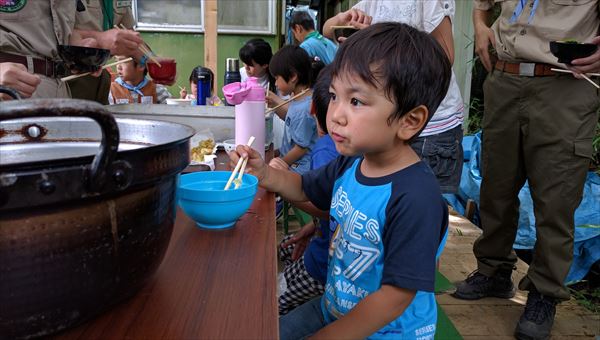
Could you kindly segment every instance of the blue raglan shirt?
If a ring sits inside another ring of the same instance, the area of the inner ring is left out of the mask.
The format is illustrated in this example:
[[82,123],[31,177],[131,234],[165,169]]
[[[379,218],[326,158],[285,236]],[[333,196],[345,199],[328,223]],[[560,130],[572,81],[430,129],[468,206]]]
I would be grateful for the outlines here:
[[442,198],[437,181],[430,168],[424,162],[419,162],[388,176],[367,179],[359,170],[362,157],[340,157],[326,166],[302,175],[303,190],[311,201],[320,209],[330,209],[330,216],[339,226],[332,237],[326,286],[322,301],[324,319],[329,323],[346,314],[365,297],[376,291],[384,284],[417,291],[416,296],[401,316],[375,333],[370,338],[433,339],[437,318],[436,302],[433,294],[436,259],[436,255],[446,232],[448,222],[446,205]]
[[[326,281],[328,257],[328,252],[330,237],[335,229],[335,223],[328,220],[321,220],[318,225],[320,235],[312,239],[309,243],[304,254],[304,262],[307,272],[314,278],[324,285]],[[311,169],[318,169],[328,164],[340,155],[335,148],[335,144],[329,135],[325,135],[318,139],[311,156]]]

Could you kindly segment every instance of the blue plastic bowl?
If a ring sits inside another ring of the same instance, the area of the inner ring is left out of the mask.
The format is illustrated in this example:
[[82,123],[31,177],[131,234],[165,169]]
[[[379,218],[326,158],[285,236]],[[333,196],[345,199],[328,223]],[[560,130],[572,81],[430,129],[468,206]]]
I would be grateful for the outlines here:
[[234,226],[236,221],[245,213],[252,203],[257,191],[258,181],[256,177],[245,173],[242,178],[242,184],[238,189],[234,189],[234,184],[232,184],[229,190],[223,190],[232,172],[224,171],[204,171],[181,175],[178,190],[179,205],[190,218],[196,222],[198,227],[210,229],[222,229]]

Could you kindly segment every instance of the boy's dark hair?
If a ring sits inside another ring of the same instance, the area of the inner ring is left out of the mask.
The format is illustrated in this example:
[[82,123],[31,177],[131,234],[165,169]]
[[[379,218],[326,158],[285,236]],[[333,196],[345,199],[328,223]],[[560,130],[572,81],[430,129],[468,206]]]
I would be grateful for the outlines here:
[[424,105],[429,111],[428,122],[447,93],[451,77],[451,65],[445,51],[431,35],[427,34],[405,24],[388,22],[372,25],[359,31],[351,36],[342,44],[333,62],[333,78],[339,77],[342,73],[355,75],[372,86],[383,88],[387,97],[396,104],[396,110],[388,119],[389,124],[398,119],[419,105]]
[[140,63],[134,58],[132,62],[133,62],[134,67],[142,66],[144,69],[144,71],[143,76],[146,77],[148,73],[148,69],[146,65],[140,65]]
[[312,86],[319,72],[324,65],[322,61],[316,59],[311,59],[306,51],[302,48],[296,45],[285,45],[273,57],[269,65],[269,71],[273,77],[281,76],[287,83],[294,74],[296,74],[298,78],[298,84]]
[[211,91],[212,91],[214,83],[214,74],[210,68],[208,68],[201,66],[196,66],[192,71],[189,77],[189,82],[197,82],[198,76],[201,73],[208,72],[211,76]]
[[[253,61],[260,65],[269,65],[273,55],[272,50],[270,44],[261,38],[255,38],[247,41],[244,45],[239,51],[239,57],[242,62],[248,65],[252,65]],[[275,84],[275,80],[269,71],[267,73],[269,80],[269,91],[276,92]]]
[[273,55],[271,45],[264,40],[260,38],[256,38],[247,41],[244,45],[239,51],[239,56],[243,63],[251,66],[253,61],[260,65],[268,65]]
[[293,29],[295,25],[299,25],[305,29],[305,30],[310,31],[315,30],[315,27],[313,19],[307,11],[294,11],[290,19],[289,23],[289,27]]
[[326,122],[327,111],[331,97],[330,92],[330,86],[332,78],[332,72],[333,68],[331,64],[323,68],[319,74],[314,87],[313,91],[312,100],[315,110],[315,115],[319,125],[323,132],[328,133]]

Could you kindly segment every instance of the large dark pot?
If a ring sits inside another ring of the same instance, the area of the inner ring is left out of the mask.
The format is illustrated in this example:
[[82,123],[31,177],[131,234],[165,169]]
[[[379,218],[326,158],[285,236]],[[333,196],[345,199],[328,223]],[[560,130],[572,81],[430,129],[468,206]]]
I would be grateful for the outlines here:
[[99,105],[91,102],[72,100],[28,100],[0,103],[0,338],[24,338],[47,335],[70,327],[95,316],[137,291],[159,266],[169,243],[176,212],[175,194],[178,175],[189,163],[189,139],[194,133],[192,128],[174,123],[114,118]]

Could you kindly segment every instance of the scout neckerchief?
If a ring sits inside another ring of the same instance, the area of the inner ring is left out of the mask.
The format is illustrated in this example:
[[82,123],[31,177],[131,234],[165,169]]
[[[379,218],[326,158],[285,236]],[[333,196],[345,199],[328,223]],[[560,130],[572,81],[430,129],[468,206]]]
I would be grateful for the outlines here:
[[139,84],[135,86],[129,84],[124,81],[123,81],[121,77],[117,77],[115,81],[116,82],[120,85],[129,90],[137,93],[142,96],[144,96],[143,92],[140,90],[148,84],[149,80],[145,77]]
[[309,39],[310,38],[314,38],[320,41],[325,45],[326,45],[326,41],[325,43],[324,38],[318,31],[312,31],[306,35],[305,40]]
[[112,29],[114,24],[114,19],[113,0],[102,0],[103,23],[103,30],[106,31]]
[[[530,0],[519,0],[516,7],[510,20],[510,23],[515,23],[522,13],[526,5],[529,1]],[[536,10],[539,3],[539,0],[532,0],[532,2],[530,14],[528,20],[528,24],[531,24],[534,15]]]

